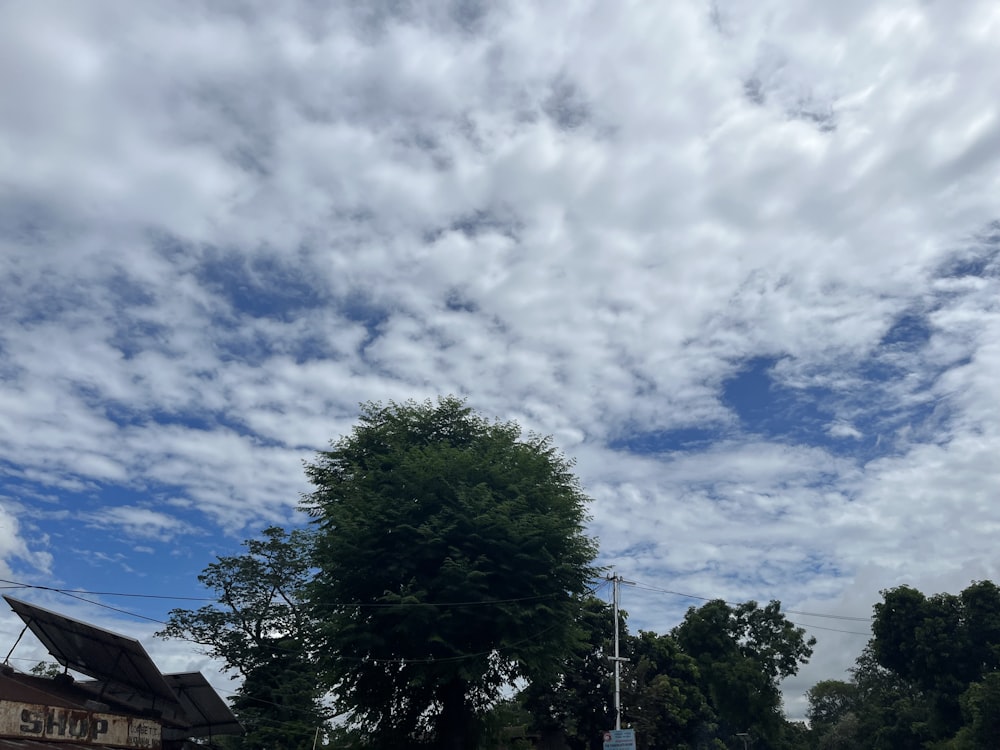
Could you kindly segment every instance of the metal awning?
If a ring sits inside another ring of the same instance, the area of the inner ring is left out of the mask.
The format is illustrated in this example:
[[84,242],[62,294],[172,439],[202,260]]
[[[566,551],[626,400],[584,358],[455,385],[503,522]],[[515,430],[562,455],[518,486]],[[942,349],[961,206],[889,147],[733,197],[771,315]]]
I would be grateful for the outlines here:
[[138,641],[59,614],[26,602],[4,595],[5,599],[54,658],[63,666],[91,677],[103,683],[116,684],[136,690],[152,698],[177,703],[177,696]]
[[243,729],[229,707],[200,672],[163,675],[138,641],[5,595],[5,599],[57,661],[63,666],[94,678],[94,682],[87,681],[77,682],[78,686],[97,696],[103,696],[126,705],[139,712],[156,712],[166,724],[183,728],[185,736],[198,737],[242,733]]

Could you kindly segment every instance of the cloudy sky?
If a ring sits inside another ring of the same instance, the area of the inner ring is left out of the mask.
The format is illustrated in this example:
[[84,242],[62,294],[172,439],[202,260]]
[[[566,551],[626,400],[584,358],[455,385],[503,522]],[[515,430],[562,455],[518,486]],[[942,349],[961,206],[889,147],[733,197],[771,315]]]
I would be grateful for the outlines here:
[[[996,579],[1000,468],[1000,99],[1000,10],[989,0],[573,2],[403,0],[131,3],[38,1],[0,4],[0,570],[4,580],[63,589],[165,596],[201,596],[195,575],[269,523],[301,524],[302,461],[351,428],[361,403],[460,394],[477,410],[546,434],[578,461],[604,563],[640,585],[622,593],[634,626],[668,631],[699,598],[780,600],[819,641],[812,664],[786,686],[789,713],[801,716],[801,694],[817,679],[841,676],[863,646],[878,590],[906,583],[928,591],[959,591],[975,579]],[[51,592],[16,588],[8,592],[142,638],[164,669],[198,668],[190,648],[149,638],[158,625]],[[85,597],[157,620],[183,601],[106,595]],[[0,615],[6,653],[21,625],[10,612]],[[14,652],[28,667],[36,653],[28,642]]]

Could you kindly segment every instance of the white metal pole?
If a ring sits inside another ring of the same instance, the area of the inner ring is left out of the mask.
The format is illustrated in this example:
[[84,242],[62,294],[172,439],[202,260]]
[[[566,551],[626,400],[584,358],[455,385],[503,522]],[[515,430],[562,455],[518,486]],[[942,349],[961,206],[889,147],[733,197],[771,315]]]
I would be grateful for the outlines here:
[[619,643],[619,618],[618,614],[619,596],[619,584],[621,577],[617,575],[612,576],[613,586],[613,607],[614,629],[614,677],[615,681],[614,694],[615,729],[620,731],[621,727],[620,692],[620,666]]
[[628,660],[620,656],[619,633],[619,608],[620,584],[635,585],[633,581],[626,581],[618,574],[606,576],[613,584],[613,595],[614,641],[614,655],[612,659],[614,663],[614,699],[615,729],[620,731],[621,727],[620,684],[620,663]]

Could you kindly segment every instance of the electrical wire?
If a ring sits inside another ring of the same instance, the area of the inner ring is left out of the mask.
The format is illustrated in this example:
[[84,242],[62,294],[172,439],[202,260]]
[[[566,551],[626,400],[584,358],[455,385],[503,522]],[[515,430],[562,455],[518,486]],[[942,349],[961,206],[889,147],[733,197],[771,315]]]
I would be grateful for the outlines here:
[[[544,594],[540,595],[513,598],[432,602],[319,602],[311,607],[335,608],[357,608],[368,609],[411,607],[458,607],[487,606],[558,598],[563,594]],[[0,582],[12,584],[9,588],[41,590],[79,598],[79,595],[129,597],[147,599],[218,602],[218,598],[162,595],[151,595],[131,593],[94,591],[79,589],[65,589],[41,585],[24,583],[0,579]],[[81,599],[125,614],[131,614],[125,610],[116,610],[113,606]],[[133,615],[145,619],[152,619],[139,615]],[[161,622],[153,618],[152,622]]]
[[[59,594],[124,615],[166,626],[167,622],[87,598],[85,596],[113,596],[155,600],[198,601],[217,602],[217,598],[207,597],[177,596],[67,589],[0,579],[4,589],[35,589]],[[339,655],[339,659],[361,663],[384,664],[422,664],[447,663],[487,657],[505,648],[517,647],[538,639],[558,626],[557,624],[501,648],[469,654],[461,654],[449,657],[409,659],[393,658],[382,659]],[[547,595],[496,600],[476,600],[451,602],[377,603],[324,603],[325,606],[386,607],[413,606],[459,607],[494,605],[514,603],[551,598]],[[636,588],[648,591],[703,601],[713,601],[713,598],[679,592],[636,582]],[[786,610],[790,614],[847,621],[870,622],[870,618]],[[246,717],[247,722],[277,729],[290,726],[293,722],[284,722],[263,717]],[[870,637],[870,633],[844,630],[809,624],[804,626],[794,622],[790,624],[806,628]],[[312,716],[309,710],[255,698],[260,703]],[[585,594],[593,596],[610,584],[610,580],[602,580]],[[176,639],[202,646],[206,644],[182,637]],[[239,696],[241,692],[221,690],[229,697]]]
[[[80,594],[116,596],[165,600],[218,601],[207,597],[196,597],[132,594],[120,592],[101,592],[78,589],[62,589],[55,587],[30,584],[0,579],[2,583],[11,584],[7,588],[44,590],[63,595],[88,604],[163,626],[170,625],[166,621],[86,598]],[[537,596],[492,600],[476,600],[449,602],[361,603],[320,603],[324,606],[333,607],[381,608],[415,606],[460,607],[494,605],[544,600],[558,595]],[[354,657],[341,656],[337,658],[359,662],[394,664],[415,664],[444,663],[476,658],[491,654],[493,650],[474,654],[465,654],[448,657],[414,659]],[[718,599],[679,592],[635,582],[636,589],[649,591],[702,601],[713,601]],[[871,622],[871,618],[866,618],[791,610],[785,610],[786,614],[858,622]],[[832,628],[813,624],[788,621],[793,625],[808,629],[870,637],[872,633]],[[594,595],[610,582],[604,581],[588,591],[587,595]],[[191,639],[177,638],[201,646],[207,645]],[[732,606],[738,603],[721,600]],[[511,645],[521,645],[531,639]],[[271,648],[283,650],[276,646]]]
[[[358,608],[437,607],[459,607],[482,606],[537,601],[560,596],[559,594],[499,599],[431,602],[321,602],[312,606],[329,607]],[[0,579],[0,583],[10,584],[0,588],[7,589],[33,589],[57,593],[69,596],[80,595],[128,597],[142,599],[217,602],[219,598],[173,595],[161,595],[75,589],[67,589]],[[811,612],[786,609],[784,613],[810,617],[868,623],[872,621],[872,617],[864,617]],[[641,582],[636,582],[636,588],[701,601],[710,601],[721,600],[719,597],[710,597],[681,592],[654,586]],[[80,600],[157,623],[161,621],[85,599]],[[722,600],[727,604],[734,606],[739,602]],[[608,582],[605,582],[591,592],[595,592]]]
[[[636,588],[692,599],[703,601],[722,601],[731,606],[737,606],[739,603],[724,600],[718,597],[708,597],[684,593],[653,586],[636,581]],[[863,617],[831,614],[825,613],[816,613],[785,609],[784,613],[813,617],[847,621],[871,623],[872,617]]]
[[867,637],[871,638],[872,634],[871,632],[854,631],[831,628],[812,624],[807,624],[790,621],[789,622],[793,625],[809,630],[823,630],[823,631],[849,634]]
[[[470,654],[462,654],[445,657],[432,657],[412,659],[393,657],[388,658],[354,657],[339,654],[336,659],[361,663],[398,664],[417,664],[444,663],[479,658],[490,655],[504,649],[523,645],[558,627],[558,623],[521,640],[486,651]],[[65,590],[53,587],[33,585],[7,581],[19,587],[44,590],[60,594],[88,604],[113,611],[117,613],[165,626],[170,624],[161,620],[80,596],[76,590]],[[478,601],[470,604],[492,604],[554,598],[559,594],[540,597],[525,597],[514,599],[482,602]],[[592,596],[607,584],[607,580],[598,583],[586,592],[583,596]],[[169,636],[172,638],[204,647],[209,644],[180,636]],[[296,650],[283,648],[274,643],[267,646],[276,651],[282,651],[292,654],[298,654]]]

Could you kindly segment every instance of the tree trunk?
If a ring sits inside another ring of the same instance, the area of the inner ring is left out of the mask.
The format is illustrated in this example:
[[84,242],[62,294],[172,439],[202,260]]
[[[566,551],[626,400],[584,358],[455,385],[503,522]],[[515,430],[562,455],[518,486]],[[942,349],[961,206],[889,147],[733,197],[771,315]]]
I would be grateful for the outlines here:
[[454,679],[443,686],[439,694],[442,705],[442,710],[438,720],[438,746],[443,750],[474,750],[473,721],[472,713],[466,699],[467,684],[463,680]]

